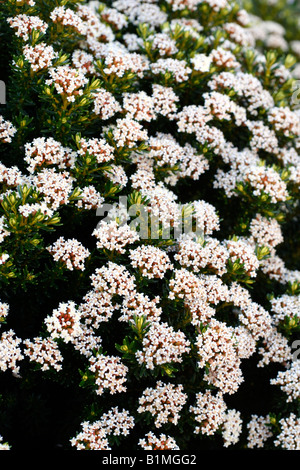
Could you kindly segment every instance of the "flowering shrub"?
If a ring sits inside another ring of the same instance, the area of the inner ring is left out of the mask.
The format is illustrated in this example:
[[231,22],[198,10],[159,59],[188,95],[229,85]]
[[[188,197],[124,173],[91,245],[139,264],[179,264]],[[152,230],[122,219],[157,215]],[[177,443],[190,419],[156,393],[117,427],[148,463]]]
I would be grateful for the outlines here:
[[[249,24],[256,43],[256,47],[265,50],[273,50],[280,54],[285,53],[289,53],[294,56],[297,64],[292,71],[292,76],[299,80],[300,76],[300,8],[298,0],[253,0],[251,1],[245,0],[242,2],[249,14],[250,22]],[[300,89],[298,81],[295,91]],[[296,94],[297,103],[299,106],[299,98]]]
[[249,13],[253,21],[252,24],[254,34],[258,44],[262,45],[267,48],[276,49],[280,49],[284,51],[289,51],[299,56],[299,42],[300,38],[299,29],[299,3],[295,0],[254,0],[252,1],[244,0],[243,4]]
[[6,98],[1,107],[0,126],[1,178],[0,213],[1,334],[0,341],[1,396],[0,413],[1,449],[27,448],[95,450],[119,449],[134,450],[256,448],[299,450],[299,320],[300,288],[299,253],[300,114],[293,102],[295,59],[263,47],[253,32],[247,12],[232,0],[134,0],[94,1],[10,0],[1,3],[2,42],[1,49]]

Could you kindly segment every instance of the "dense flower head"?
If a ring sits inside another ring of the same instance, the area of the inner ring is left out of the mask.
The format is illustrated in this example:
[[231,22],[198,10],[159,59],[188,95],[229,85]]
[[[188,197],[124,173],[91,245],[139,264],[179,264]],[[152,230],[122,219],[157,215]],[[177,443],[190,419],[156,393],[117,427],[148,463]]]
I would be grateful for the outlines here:
[[86,293],[78,307],[85,324],[86,326],[92,325],[93,328],[97,328],[101,322],[107,322],[111,317],[113,313],[116,308],[112,300],[112,294],[105,292],[99,292],[95,289],[96,290],[91,290]]
[[7,20],[11,28],[15,29],[15,34],[26,42],[29,38],[30,33],[31,34],[33,30],[37,30],[45,33],[49,25],[46,23],[38,16],[33,15],[29,16],[25,14],[20,14],[13,17],[8,18]]
[[42,138],[37,138],[32,141],[25,144],[25,154],[24,161],[29,164],[27,168],[30,173],[34,173],[37,168],[46,165],[54,165],[58,168],[64,169],[64,168],[73,166],[77,154],[69,148],[63,147],[60,142],[57,141],[51,137],[50,138],[40,137]]
[[190,412],[195,416],[195,420],[197,424],[194,431],[197,434],[213,435],[223,423],[225,420],[225,415],[227,408],[222,395],[219,391],[215,396],[208,390],[204,393],[199,392],[196,397],[196,401],[195,405],[190,406]]
[[71,9],[63,6],[60,6],[53,9],[50,15],[51,20],[55,23],[58,23],[64,26],[68,26],[74,28],[77,32],[82,34],[85,33],[85,25],[84,23],[78,14]]
[[69,198],[73,188],[73,179],[71,175],[66,171],[58,171],[54,168],[44,168],[33,176],[32,180],[32,184],[44,195],[44,201],[54,210],[62,205],[68,204]]
[[4,116],[0,116],[0,136],[1,142],[11,142],[13,137],[17,131],[17,130],[12,124],[10,121],[6,121],[3,117]]
[[89,139],[81,138],[79,142],[79,146],[78,153],[80,155],[86,155],[95,156],[98,163],[105,163],[110,161],[114,159],[114,150],[112,146],[107,143],[105,139],[99,138],[93,138]]
[[89,250],[86,249],[78,240],[74,239],[65,240],[62,236],[55,243],[47,248],[47,249],[52,256],[55,261],[59,261],[66,265],[67,269],[73,270],[74,269],[78,269],[82,270],[85,268],[84,264],[85,260],[90,254]]
[[52,63],[55,58],[57,58],[58,54],[53,48],[52,46],[49,46],[45,43],[41,43],[35,46],[25,45],[23,49],[24,57],[30,64],[31,69],[36,72],[52,66]]
[[102,426],[105,431],[108,435],[112,435],[116,436],[123,435],[125,436],[129,434],[131,429],[135,427],[135,421],[128,411],[124,409],[120,411],[118,407],[114,407],[110,409],[105,413],[101,416],[101,420]]
[[84,73],[75,68],[68,65],[63,66],[59,66],[56,68],[50,68],[49,71],[50,79],[46,80],[46,85],[53,85],[57,93],[62,94],[60,95],[65,96],[68,101],[71,102],[75,101],[75,97],[83,94],[83,88],[88,82],[87,78],[86,78]]
[[164,434],[160,434],[157,438],[152,432],[148,432],[145,437],[139,440],[139,444],[143,450],[179,450],[178,446],[173,438]]
[[112,251],[116,251],[120,253],[125,253],[125,246],[133,243],[139,239],[138,233],[133,229],[127,225],[118,225],[118,223],[114,221],[109,222],[103,221],[99,223],[98,228],[94,230],[93,234],[97,239],[97,247],[100,249],[106,249]]
[[154,423],[156,428],[160,428],[165,423],[169,422],[175,425],[177,424],[180,417],[180,412],[187,399],[187,394],[183,391],[184,389],[182,385],[174,386],[174,384],[157,381],[155,388],[146,388],[139,399],[139,406],[137,410],[140,413],[150,412],[154,418]]
[[142,293],[134,291],[135,290],[123,296],[120,313],[119,321],[126,321],[132,322],[134,319],[134,317],[144,317],[148,321],[152,323],[161,321],[162,308],[159,305],[159,298],[158,296],[152,299],[148,296]]
[[258,245],[267,246],[271,248],[276,246],[284,241],[281,228],[279,223],[274,219],[269,219],[265,217],[258,213],[252,220],[250,226],[251,236],[254,242],[258,244]]
[[109,261],[108,263],[100,268],[97,268],[95,272],[91,276],[92,285],[97,292],[106,292],[112,295],[117,295],[122,296],[127,295],[131,293],[135,290],[135,279],[124,265],[120,265],[116,263]]
[[136,356],[139,363],[144,364],[146,368],[151,369],[162,364],[169,364],[182,362],[182,355],[190,351],[190,343],[181,331],[175,331],[167,324],[155,322],[151,327],[143,339],[143,348],[141,351],[137,351]]
[[276,378],[271,379],[271,384],[276,385],[280,385],[281,390],[287,395],[287,402],[292,402],[290,401],[299,399],[300,393],[299,385],[300,363],[298,359],[290,364],[286,371],[279,371]]
[[167,253],[157,247],[149,245],[143,245],[136,248],[130,250],[130,258],[132,266],[140,270],[141,274],[146,277],[150,279],[155,278],[163,278],[166,272],[173,269],[173,265],[171,263]]
[[272,437],[272,432],[268,426],[270,422],[269,416],[263,417],[265,416],[252,415],[250,420],[247,425],[248,433],[248,448],[259,448],[264,447],[265,442],[268,438]]
[[224,393],[232,394],[237,390],[239,386],[244,380],[240,366],[240,360],[235,350],[235,339],[232,330],[224,324],[213,319],[209,323],[208,327],[205,332],[198,335],[196,344],[199,357],[198,364],[200,368],[207,366],[208,370],[205,380],[217,387]]
[[[75,337],[71,338],[72,345],[76,351],[77,351],[82,355],[88,358],[94,354],[94,352],[99,350],[102,346],[102,337],[96,334],[93,325],[91,328],[87,321],[81,325],[81,332]],[[85,313],[81,311],[81,314]]]
[[48,331],[52,339],[57,339],[61,338],[65,342],[72,341],[72,338],[77,336],[81,333],[80,314],[73,300],[68,302],[61,302],[58,307],[59,308],[53,310],[52,314],[47,316],[44,321]]
[[287,418],[282,418],[279,422],[281,429],[281,431],[277,438],[274,442],[275,446],[279,446],[286,450],[299,450],[300,446],[299,438],[300,426],[300,421],[298,417],[292,412]]
[[283,295],[270,299],[271,305],[271,310],[273,314],[273,322],[276,326],[287,318],[291,318],[299,316],[299,311],[300,295],[291,295],[283,294]]
[[97,387],[96,392],[98,395],[102,395],[106,389],[112,394],[119,393],[126,391],[126,387],[124,384],[126,381],[126,377],[128,368],[121,362],[120,358],[116,357],[103,355],[100,354],[96,356],[91,356],[89,359],[89,369],[95,376],[95,383]]
[[222,435],[224,442],[224,447],[228,447],[228,446],[236,444],[239,440],[242,429],[242,425],[243,423],[241,418],[241,414],[239,411],[232,409],[226,411],[225,419],[222,426]]
[[1,356],[0,367],[1,371],[5,371],[11,369],[13,373],[18,374],[20,367],[19,363],[24,357],[22,352],[21,345],[22,340],[16,334],[12,329],[3,332],[0,338],[0,348]]
[[221,275],[227,271],[226,264],[229,257],[229,252],[226,247],[221,244],[217,239],[209,238],[207,237],[204,244],[190,239],[180,241],[178,247],[178,251],[174,256],[183,267],[192,267],[194,272],[199,272],[204,268],[208,267],[217,273]]
[[111,448],[109,442],[111,436],[127,435],[134,426],[134,419],[126,409],[119,411],[117,406],[110,409],[107,413],[103,413],[100,419],[94,422],[84,421],[81,425],[82,430],[74,437],[70,439],[71,445],[76,447],[77,450],[110,450]]
[[88,422],[82,422],[82,430],[75,437],[71,439],[71,445],[77,448],[75,450],[110,450],[111,448],[108,441],[106,433],[104,429],[102,429],[102,423],[97,421],[92,423]]
[[58,344],[51,338],[45,338],[37,337],[32,340],[27,339],[22,342],[26,348],[24,351],[25,356],[29,357],[29,360],[39,365],[43,371],[48,370],[52,368],[59,372],[62,368],[63,357],[58,347]]
[[104,199],[94,185],[89,185],[82,188],[81,187],[80,197],[76,204],[77,208],[82,208],[86,210],[94,209],[96,210],[100,207],[101,207],[104,201]]
[[97,115],[103,120],[107,120],[113,116],[117,113],[122,111],[122,108],[120,104],[116,99],[112,93],[103,88],[99,88],[94,92],[93,97],[93,104],[94,102],[93,112]]

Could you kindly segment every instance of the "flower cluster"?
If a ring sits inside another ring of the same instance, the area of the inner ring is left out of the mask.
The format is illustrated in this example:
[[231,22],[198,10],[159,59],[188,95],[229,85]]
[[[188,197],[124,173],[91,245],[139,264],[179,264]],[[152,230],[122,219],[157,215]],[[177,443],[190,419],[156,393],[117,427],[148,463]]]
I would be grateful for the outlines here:
[[198,434],[199,433],[207,435],[213,435],[216,431],[223,423],[225,420],[225,414],[227,407],[220,392],[215,397],[209,390],[204,393],[199,392],[196,397],[196,403],[190,407],[190,411],[194,416],[197,423],[194,432]]
[[60,66],[56,68],[50,68],[49,71],[50,79],[46,80],[46,84],[50,86],[53,85],[57,93],[62,95],[62,96],[66,97],[67,101],[71,102],[75,102],[75,97],[83,94],[83,89],[84,85],[86,85],[88,81],[84,73],[81,72],[77,69],[68,65]]
[[54,59],[58,57],[58,53],[54,50],[52,46],[48,46],[48,45],[44,43],[39,44],[35,46],[25,45],[23,51],[25,59],[30,63],[31,69],[35,72],[42,70],[45,68],[50,68]]
[[64,6],[60,6],[53,9],[50,15],[51,20],[55,23],[60,24],[63,26],[71,27],[75,29],[79,34],[84,34],[85,30],[85,25],[79,15],[70,8],[65,8]]
[[96,421],[92,423],[88,422],[82,422],[82,431],[78,433],[75,437],[71,439],[71,445],[76,447],[77,450],[110,450],[111,448],[108,441],[106,433],[104,429],[102,429],[102,423]]
[[0,339],[0,349],[1,353],[0,358],[1,356],[0,367],[1,371],[5,371],[11,369],[13,373],[18,374],[19,370],[20,370],[19,361],[23,359],[22,351],[20,345],[22,341],[21,338],[17,337],[14,331],[11,328],[10,330],[3,332]]
[[216,320],[212,319],[206,331],[198,335],[196,344],[199,357],[199,368],[208,367],[208,372],[205,379],[223,392],[231,394],[237,391],[240,384],[244,381],[240,367],[240,359],[235,348],[235,339],[232,330]]
[[89,371],[93,373],[95,377],[95,383],[97,387],[96,393],[101,396],[107,388],[111,394],[120,393],[126,391],[126,386],[124,386],[124,382],[126,381],[127,367],[123,365],[118,357],[108,356],[103,355],[100,354],[95,357],[91,356],[89,359]]
[[52,138],[47,138],[43,137],[41,138],[37,138],[32,141],[25,144],[25,155],[24,160],[28,165],[27,169],[32,175],[36,169],[45,165],[51,165],[61,169],[73,166],[76,158],[76,153],[69,148],[62,147],[61,143]]
[[28,339],[23,341],[23,343],[26,348],[24,351],[24,355],[29,357],[29,360],[35,363],[40,365],[41,370],[45,371],[53,368],[57,371],[60,371],[62,369],[62,365],[63,357],[60,352],[58,348],[58,344],[51,338],[47,338],[36,337],[32,341]]
[[261,416],[253,415],[252,414],[251,419],[247,425],[248,433],[248,448],[259,448],[264,447],[265,442],[272,436],[272,432],[269,427],[270,420],[269,416],[265,417]]
[[290,367],[285,371],[279,371],[277,377],[271,380],[271,384],[276,385],[280,385],[280,387],[287,397],[287,402],[292,402],[290,401],[299,399],[300,393],[299,386],[300,368],[300,364],[299,360],[298,360],[291,363]]
[[34,31],[39,31],[45,33],[48,28],[48,24],[43,21],[39,16],[33,15],[20,14],[13,17],[6,18],[11,28],[15,29],[15,34],[23,40],[26,41],[29,39],[29,35]]
[[17,131],[17,129],[13,126],[11,122],[4,119],[3,116],[0,116],[0,136],[1,142],[11,142],[13,137]]
[[160,434],[160,435],[161,436],[157,437],[151,432],[149,432],[145,437],[145,438],[139,440],[139,444],[143,450],[175,450],[179,449],[176,443],[173,438],[164,434]]
[[84,264],[85,260],[90,254],[89,250],[83,247],[83,245],[75,239],[66,240],[61,236],[55,243],[47,248],[47,249],[52,256],[55,261],[59,261],[66,265],[67,269],[71,270],[76,269],[82,270],[85,268]]
[[279,424],[281,428],[281,431],[277,438],[274,442],[275,446],[279,446],[286,450],[299,450],[300,446],[299,442],[300,422],[299,418],[293,413],[292,413],[287,417],[279,420]]
[[190,343],[181,331],[174,331],[169,325],[162,323],[154,323],[146,334],[143,339],[143,349],[136,352],[137,361],[141,364],[145,364],[146,369],[152,369],[156,366],[164,364],[170,364],[182,362],[182,355],[188,353],[190,350]]
[[183,385],[174,386],[174,384],[157,381],[155,388],[148,387],[144,391],[142,395],[139,399],[138,413],[151,413],[152,417],[154,417],[154,424],[156,428],[160,428],[165,423],[169,422],[175,425],[177,424],[180,416],[180,412],[187,399],[187,394],[183,392]]
[[167,253],[157,247],[149,245],[141,245],[135,249],[130,251],[130,258],[132,266],[140,271],[142,276],[144,276],[150,279],[157,278],[163,278],[166,272],[173,269],[173,265],[171,263]]
[[97,239],[97,247],[100,249],[106,249],[110,251],[116,251],[120,253],[125,253],[125,246],[129,245],[140,239],[137,232],[127,225],[120,225],[115,221],[107,222],[103,221],[99,223],[98,228],[94,230],[93,234]]
[[78,433],[75,437],[71,439],[71,445],[76,447],[76,450],[110,450],[110,436],[117,436],[122,435],[126,436],[135,424],[134,419],[126,409],[119,411],[118,407],[113,407],[108,412],[103,414],[100,419],[91,423],[86,421],[81,423],[82,431]]
[[78,336],[81,332],[80,313],[77,309],[75,304],[71,301],[59,304],[58,308],[53,310],[52,315],[48,315],[44,321],[47,329],[52,339],[62,338],[64,342],[72,341],[74,337]]

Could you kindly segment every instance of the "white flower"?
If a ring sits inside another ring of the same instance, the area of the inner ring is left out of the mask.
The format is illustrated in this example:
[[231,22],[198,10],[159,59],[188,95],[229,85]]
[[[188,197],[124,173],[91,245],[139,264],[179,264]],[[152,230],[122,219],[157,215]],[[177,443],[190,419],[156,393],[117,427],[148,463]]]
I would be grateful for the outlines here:
[[205,72],[209,72],[212,61],[212,56],[209,56],[201,53],[197,53],[196,55],[191,58],[191,62],[193,65],[193,69],[200,72],[204,73]]

